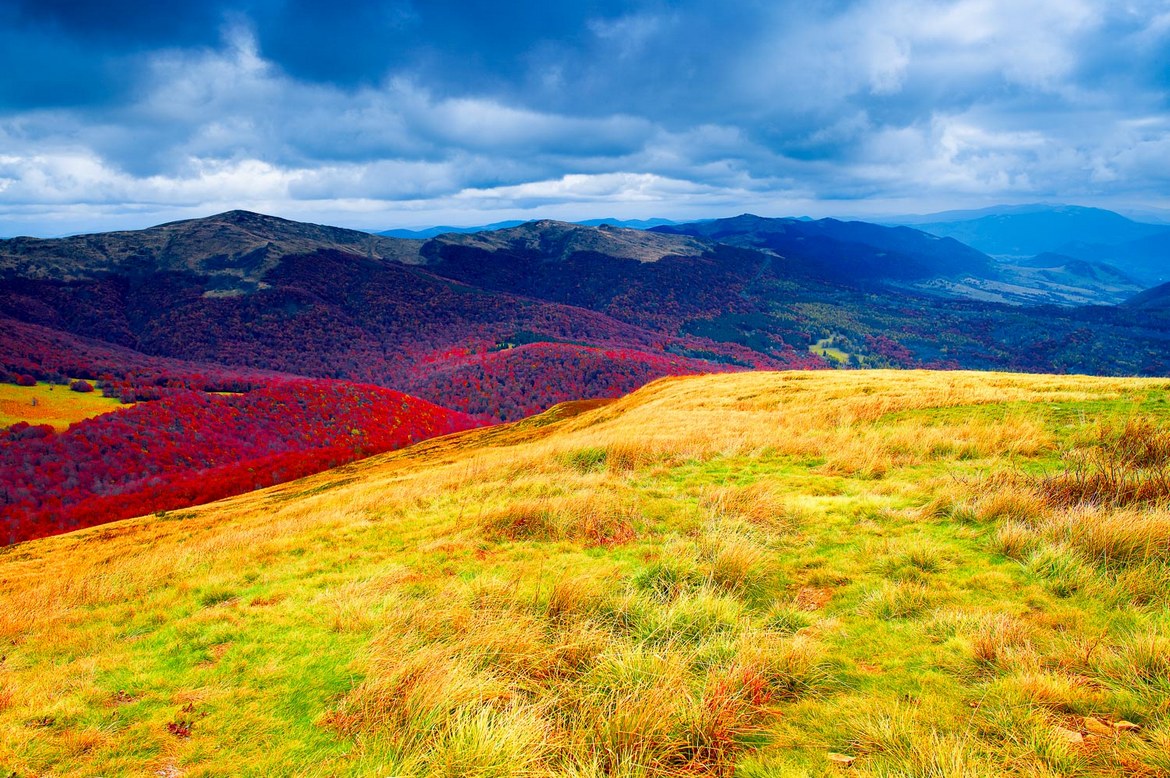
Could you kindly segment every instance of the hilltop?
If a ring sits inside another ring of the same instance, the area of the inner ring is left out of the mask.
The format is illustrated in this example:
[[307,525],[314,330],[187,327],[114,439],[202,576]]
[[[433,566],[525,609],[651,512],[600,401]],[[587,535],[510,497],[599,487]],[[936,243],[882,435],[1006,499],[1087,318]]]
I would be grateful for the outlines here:
[[18,774],[293,774],[465,776],[833,775],[846,763],[855,775],[990,775],[1009,765],[1020,775],[1161,775],[1170,769],[1170,585],[1166,477],[1170,464],[1170,385],[1166,380],[874,371],[854,373],[747,373],[661,380],[619,401],[569,404],[522,422],[437,439],[295,482],[208,505],[18,545],[0,554],[0,764]]

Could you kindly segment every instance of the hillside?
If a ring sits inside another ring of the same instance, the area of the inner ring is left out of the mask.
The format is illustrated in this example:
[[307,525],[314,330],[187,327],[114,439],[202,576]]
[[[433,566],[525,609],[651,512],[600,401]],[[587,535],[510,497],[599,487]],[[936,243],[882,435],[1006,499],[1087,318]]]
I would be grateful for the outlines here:
[[[372,446],[360,424],[337,436],[328,402],[314,402],[306,415],[274,422],[264,403],[243,402],[245,436],[192,434],[187,416],[203,418],[202,392],[277,392],[299,380],[310,396],[348,396],[355,382],[390,389],[438,406],[461,426],[522,418],[568,400],[617,397],[659,377],[752,369],[817,368],[834,364],[879,367],[932,367],[1127,374],[1170,372],[1170,322],[1139,307],[1054,308],[998,305],[1006,294],[1043,295],[1077,274],[1115,283],[1117,279],[1073,259],[1055,268],[1019,268],[1030,287],[1002,280],[976,285],[965,275],[914,281],[902,276],[913,265],[977,270],[990,260],[972,249],[911,230],[832,221],[767,220],[749,216],[653,231],[541,221],[474,235],[446,235],[427,241],[376,241],[365,234],[237,212],[142,231],[38,242],[30,252],[0,255],[0,379],[11,382],[92,380],[107,396],[129,402],[163,400],[135,411],[138,432],[165,442],[117,473],[110,463],[127,462],[122,451],[94,455],[94,441],[110,441],[122,416],[93,423],[78,433],[37,428],[6,432],[0,447],[0,469],[20,475],[0,495],[0,539],[19,540],[150,510],[171,509],[265,485],[417,439],[432,428],[407,426]],[[321,446],[287,433],[281,421],[327,431]],[[395,408],[400,400],[365,387],[373,407]],[[68,253],[82,245],[100,247],[106,260]],[[33,273],[27,261],[43,254],[57,258]],[[41,464],[58,458],[72,463],[66,473]],[[1120,301],[1137,290],[1121,284],[1112,293]],[[989,302],[954,299],[958,289]],[[248,439],[263,428],[274,431],[271,439]]]
[[1095,239],[1066,244],[1062,248],[1065,252],[1084,259],[1113,263],[1140,279],[1146,284],[1166,282],[1170,277],[1170,230],[1161,224],[1162,229],[1154,234],[1133,240],[1115,244],[1104,244]]
[[523,422],[437,439],[307,479],[206,506],[18,545],[0,553],[0,765],[16,774],[563,776],[806,775],[993,775],[1010,766],[1018,775],[1155,776],[1170,772],[1170,528],[1165,510],[1170,452],[1170,384],[1166,380],[874,371],[735,374],[662,380],[616,402],[567,405]]
[[280,483],[432,437],[481,425],[476,419],[390,390],[338,381],[295,380],[255,387],[246,392],[221,394],[173,388],[162,397],[75,422],[56,434],[49,426],[14,426],[0,433],[0,544],[7,544],[151,512],[177,509]]
[[[743,218],[642,230],[541,221],[470,235],[445,235],[424,241],[394,240],[240,211],[131,233],[114,233],[50,241],[0,243],[0,334],[35,327],[37,343],[62,345],[31,353],[21,337],[0,350],[0,370],[43,378],[97,367],[84,354],[103,353],[102,364],[117,379],[124,373],[108,357],[116,351],[134,365],[169,360],[239,373],[262,371],[380,385],[495,421],[517,419],[562,400],[616,396],[663,375],[731,370],[830,367],[814,345],[831,338],[868,367],[952,367],[1116,374],[1166,373],[1168,327],[1143,320],[1130,309],[1099,306],[1128,298],[1137,289],[1084,265],[1009,270],[969,247],[913,230],[860,223]],[[1040,305],[1060,302],[1097,302],[1096,308]]]
[[1148,312],[1165,312],[1170,311],[1170,282],[1147,290],[1134,296],[1126,302],[1126,306]]

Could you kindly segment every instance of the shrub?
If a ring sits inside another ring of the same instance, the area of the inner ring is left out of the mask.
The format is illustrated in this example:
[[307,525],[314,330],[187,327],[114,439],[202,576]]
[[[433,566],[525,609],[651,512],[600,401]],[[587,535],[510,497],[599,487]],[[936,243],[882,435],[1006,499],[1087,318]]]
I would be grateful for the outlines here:
[[1066,453],[1066,468],[1061,472],[1033,480],[1034,489],[1048,505],[1062,508],[1085,504],[1112,507],[1166,503],[1170,498],[1170,430],[1147,419],[1131,419],[1119,430],[1103,428],[1092,446]]
[[71,391],[81,393],[89,393],[94,391],[93,385],[81,378],[70,383],[69,387]]

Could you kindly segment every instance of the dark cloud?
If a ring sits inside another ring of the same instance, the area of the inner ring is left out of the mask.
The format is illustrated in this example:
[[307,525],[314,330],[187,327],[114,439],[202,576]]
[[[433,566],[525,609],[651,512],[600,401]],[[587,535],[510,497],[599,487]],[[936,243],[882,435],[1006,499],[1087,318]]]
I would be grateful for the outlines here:
[[998,200],[1061,199],[1167,207],[1164,171],[1170,170],[1170,10],[1162,0],[1110,4],[1087,0],[919,0],[604,2],[401,0],[191,0],[175,2],[0,0],[0,218],[32,226],[83,213],[94,219],[240,205],[300,214],[340,214],[348,224],[473,220],[531,207],[569,215],[691,215],[724,209],[825,210],[842,201],[895,210]]

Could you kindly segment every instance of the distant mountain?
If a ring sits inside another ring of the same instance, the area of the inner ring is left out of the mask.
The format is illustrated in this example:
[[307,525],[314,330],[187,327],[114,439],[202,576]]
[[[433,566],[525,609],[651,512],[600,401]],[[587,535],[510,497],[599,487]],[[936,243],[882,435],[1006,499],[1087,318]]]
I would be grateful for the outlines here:
[[[456,246],[481,249],[486,251],[538,255],[542,262],[567,259],[578,253],[591,253],[616,258],[652,262],[668,257],[700,256],[711,249],[711,243],[675,234],[626,228],[605,224],[595,227],[551,220],[539,220],[504,229],[467,234],[452,234],[441,236],[429,246]],[[423,254],[432,258],[439,252],[433,248]]]
[[1117,244],[1142,238],[1167,230],[1164,225],[1141,224],[1109,210],[1071,206],[1049,207],[1017,210],[972,218],[917,224],[917,228],[940,236],[951,237],[992,255],[1013,256],[1033,256],[1040,253],[1056,251],[1071,243]]
[[851,281],[891,279],[904,281],[965,274],[987,275],[992,272],[991,258],[954,240],[944,239],[907,227],[889,227],[863,222],[848,222],[831,219],[811,220],[784,218],[767,218],[745,214],[733,218],[653,228],[655,232],[690,235],[746,248],[765,249],[783,257],[796,272],[804,272],[823,278]]
[[1165,223],[1144,223],[1108,210],[1075,206],[1037,204],[1017,206],[1001,206],[973,211],[955,211],[890,219],[886,223],[910,225],[937,235],[955,238],[1010,264],[1020,265],[1023,258],[1050,253],[1056,253],[1092,263],[1112,265],[1144,287],[1170,279],[1170,230]]
[[[469,234],[511,228],[526,223],[520,220],[508,220],[485,225],[461,227],[439,226],[414,230],[408,229],[393,229],[375,233],[382,236],[410,239],[427,239],[446,234]],[[677,223],[671,220],[659,218],[624,220],[612,219],[593,219],[572,223],[587,226],[600,226],[605,225],[635,229],[648,229],[652,227]]]
[[609,226],[644,230],[659,226],[665,226],[679,223],[673,220],[660,218],[623,220],[611,218],[604,219],[593,219],[573,222],[585,226]]
[[1166,264],[1170,257],[1170,232],[1165,225],[1138,222],[1108,210],[1062,205],[1030,205],[991,208],[979,211],[949,212],[920,217],[905,217],[897,221],[940,236],[953,238],[996,257],[1016,259],[1050,252],[1064,254],[1086,261],[1109,263],[1143,283],[1154,283],[1167,277]]
[[507,228],[516,226],[525,223],[521,220],[507,220],[486,225],[457,227],[453,226],[437,226],[413,230],[409,229],[392,229],[375,233],[382,236],[406,239],[423,240],[446,234],[468,234]]
[[903,215],[876,219],[878,223],[890,225],[915,226],[928,224],[970,221],[989,216],[1009,216],[1047,212],[1056,209],[1068,207],[1062,204],[1042,203],[1017,205],[998,205],[975,209],[962,209],[920,214]]

